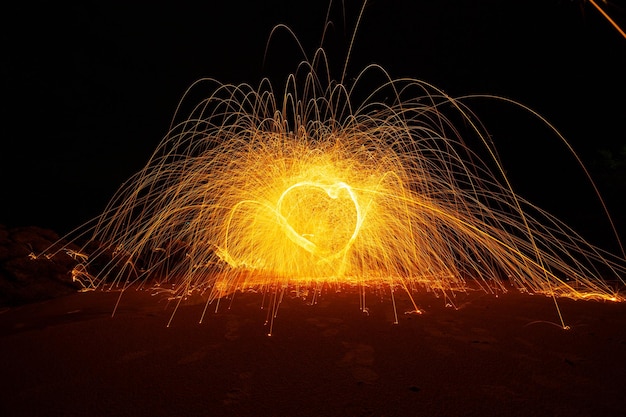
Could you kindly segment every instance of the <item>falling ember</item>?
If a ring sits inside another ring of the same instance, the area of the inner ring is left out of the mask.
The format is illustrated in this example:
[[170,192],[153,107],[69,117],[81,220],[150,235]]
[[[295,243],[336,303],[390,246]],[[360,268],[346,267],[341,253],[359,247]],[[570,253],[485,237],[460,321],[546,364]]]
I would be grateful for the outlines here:
[[[173,286],[178,295],[200,292],[210,303],[240,290],[253,289],[276,293],[280,287],[319,288],[323,285],[386,286],[411,293],[423,290],[449,294],[475,284],[488,293],[504,292],[510,289],[559,297],[621,300],[615,286],[623,286],[624,259],[594,247],[559,220],[514,193],[487,132],[463,99],[454,99],[427,83],[416,79],[387,80],[370,90],[362,80],[371,73],[386,74],[378,67],[367,67],[351,85],[324,80],[316,70],[325,63],[321,49],[312,62],[305,62],[288,79],[280,94],[266,79],[256,89],[248,85],[225,85],[213,80],[200,80],[189,91],[210,85],[210,93],[182,121],[176,121],[145,167],[122,187],[89,231],[91,242],[100,242],[99,249],[82,251],[89,254],[74,275],[88,288],[110,288],[138,281]],[[569,148],[564,139],[546,122],[546,126]],[[493,98],[516,106],[525,107],[507,100]]]

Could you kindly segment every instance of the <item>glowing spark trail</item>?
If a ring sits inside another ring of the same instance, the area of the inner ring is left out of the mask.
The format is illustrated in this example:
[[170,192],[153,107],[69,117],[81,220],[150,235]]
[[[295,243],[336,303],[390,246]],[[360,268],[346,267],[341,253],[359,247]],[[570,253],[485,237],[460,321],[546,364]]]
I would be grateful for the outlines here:
[[[285,288],[319,288],[323,285],[387,286],[411,292],[425,290],[451,294],[473,283],[490,293],[512,289],[558,297],[620,299],[614,284],[623,285],[624,259],[597,249],[556,218],[515,194],[486,131],[463,99],[453,99],[431,85],[416,79],[393,80],[378,66],[367,67],[351,86],[321,78],[318,69],[326,62],[320,49],[311,63],[305,61],[288,79],[281,94],[265,79],[256,90],[251,85],[226,85],[207,79],[196,82],[189,91],[208,85],[210,93],[181,121],[174,124],[145,167],[122,186],[93,227],[91,241],[101,243],[97,249],[83,248],[89,257],[74,274],[88,288],[109,288],[137,281],[174,285],[179,296],[200,291],[210,302],[249,288],[275,293]],[[379,87],[367,89],[362,81],[372,73],[386,77]],[[547,129],[562,139],[549,124]]]
[[607,21],[621,34],[624,39],[626,39],[626,33],[598,4],[593,0],[589,0],[590,4],[592,4]]

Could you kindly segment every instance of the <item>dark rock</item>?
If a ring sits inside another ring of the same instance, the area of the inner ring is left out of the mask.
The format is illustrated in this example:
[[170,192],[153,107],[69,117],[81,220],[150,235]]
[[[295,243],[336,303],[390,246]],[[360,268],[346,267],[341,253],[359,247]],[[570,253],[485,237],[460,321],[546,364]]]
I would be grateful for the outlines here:
[[76,292],[81,286],[73,281],[71,272],[77,263],[64,249],[78,250],[71,242],[63,241],[54,231],[37,227],[21,227],[8,229],[4,226],[0,226],[0,306],[12,306],[44,300]]

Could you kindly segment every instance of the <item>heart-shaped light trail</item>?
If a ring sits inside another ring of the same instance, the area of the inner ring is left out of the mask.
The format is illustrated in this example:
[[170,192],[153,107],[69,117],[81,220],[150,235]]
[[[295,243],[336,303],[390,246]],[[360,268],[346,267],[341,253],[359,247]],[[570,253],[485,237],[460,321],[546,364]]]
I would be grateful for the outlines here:
[[216,253],[219,258],[235,269],[255,271],[256,276],[278,276],[290,279],[323,280],[343,277],[349,267],[349,253],[358,237],[366,216],[354,189],[345,182],[304,180],[294,183],[276,194],[276,200],[243,199],[232,207],[224,223],[223,245],[218,246]]
[[[318,182],[304,181],[292,185],[283,192],[277,202],[276,207],[277,222],[290,240],[318,258],[321,263],[341,258],[347,253],[357,237],[363,222],[363,214],[356,195],[351,187],[344,182],[338,182],[331,184],[326,184]],[[320,198],[317,194],[322,191],[331,199],[330,204],[320,204]],[[341,198],[344,193],[353,206],[353,213],[347,213],[345,203],[346,197]],[[347,230],[351,233],[348,237],[342,230]],[[354,222],[354,227],[350,228],[348,224]],[[342,201],[333,204],[337,199]],[[287,205],[286,200],[292,200]]]

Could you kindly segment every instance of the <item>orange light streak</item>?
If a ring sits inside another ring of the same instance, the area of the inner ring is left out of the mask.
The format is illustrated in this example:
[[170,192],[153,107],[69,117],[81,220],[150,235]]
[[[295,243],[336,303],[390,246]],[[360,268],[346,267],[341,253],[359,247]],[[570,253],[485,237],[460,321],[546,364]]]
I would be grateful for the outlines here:
[[626,34],[616,22],[593,0],[588,0],[607,20],[626,40]]

